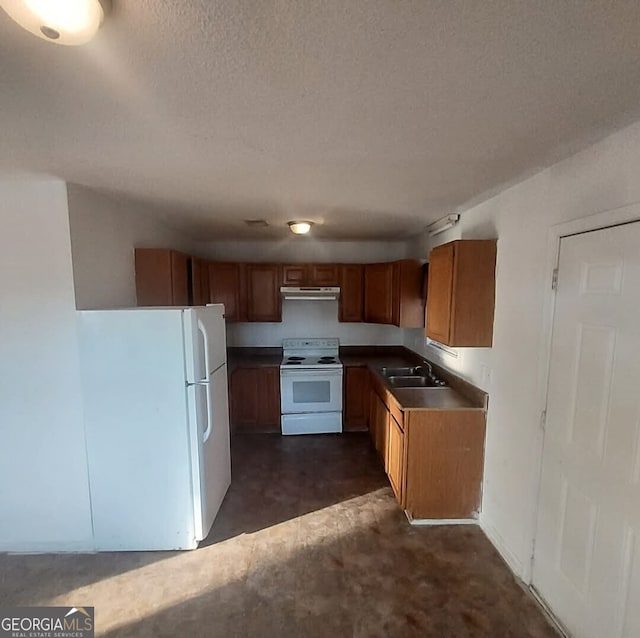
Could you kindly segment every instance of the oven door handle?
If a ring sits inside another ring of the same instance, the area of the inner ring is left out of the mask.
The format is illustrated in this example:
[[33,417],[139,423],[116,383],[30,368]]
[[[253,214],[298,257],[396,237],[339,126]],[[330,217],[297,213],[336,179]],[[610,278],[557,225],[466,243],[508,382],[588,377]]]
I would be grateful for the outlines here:
[[342,376],[343,372],[342,369],[323,370],[310,370],[298,369],[296,370],[281,370],[280,373],[281,378],[298,378],[303,381],[307,379],[314,379]]

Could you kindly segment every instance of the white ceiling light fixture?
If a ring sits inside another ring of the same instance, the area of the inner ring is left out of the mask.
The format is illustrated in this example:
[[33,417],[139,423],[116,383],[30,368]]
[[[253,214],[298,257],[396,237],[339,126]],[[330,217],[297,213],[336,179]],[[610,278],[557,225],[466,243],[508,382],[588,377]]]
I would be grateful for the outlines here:
[[304,221],[289,221],[288,225],[292,233],[300,235],[309,233],[310,230],[314,222]]
[[460,218],[460,214],[450,214],[438,220],[427,227],[427,231],[429,236],[433,236],[445,231],[455,226],[458,222]]
[[110,5],[109,0],[0,0],[0,5],[11,18],[26,30],[40,38],[58,44],[70,46],[78,46],[86,43],[93,37],[103,22],[104,16]]

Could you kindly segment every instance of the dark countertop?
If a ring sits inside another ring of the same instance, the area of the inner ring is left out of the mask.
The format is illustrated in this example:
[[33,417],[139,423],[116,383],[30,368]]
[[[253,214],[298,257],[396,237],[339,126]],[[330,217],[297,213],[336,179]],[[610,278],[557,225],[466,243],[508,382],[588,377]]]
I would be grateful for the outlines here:
[[387,384],[385,378],[379,370],[383,367],[394,367],[418,365],[426,359],[410,350],[401,346],[347,347],[341,348],[340,357],[346,367],[353,366],[367,367],[390,393],[401,410],[419,410],[486,409],[487,395],[481,390],[431,361],[435,375],[447,382],[448,388],[393,388]]
[[451,387],[444,388],[389,388],[390,392],[400,408],[404,411],[411,410],[455,410],[459,409],[470,410],[484,410],[484,406],[476,403]]
[[[346,367],[367,367],[389,392],[401,410],[451,410],[460,409],[485,410],[488,394],[445,369],[432,362],[434,373],[449,384],[447,388],[391,388],[380,371],[381,367],[415,365],[426,360],[416,353],[402,346],[342,346],[340,350],[340,358]],[[282,357],[282,349],[277,347],[229,347],[228,352],[228,364],[230,373],[234,368],[249,367],[279,367]]]
[[274,347],[229,347],[227,350],[227,362],[229,371],[238,368],[273,367],[279,367],[282,360],[282,348]]

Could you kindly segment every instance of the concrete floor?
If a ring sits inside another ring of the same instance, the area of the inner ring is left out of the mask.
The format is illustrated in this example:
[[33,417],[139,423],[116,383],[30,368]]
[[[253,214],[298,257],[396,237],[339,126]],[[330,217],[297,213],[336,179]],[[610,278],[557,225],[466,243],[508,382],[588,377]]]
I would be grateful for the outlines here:
[[410,526],[399,509],[365,435],[282,437],[266,435],[238,435],[233,444],[233,483],[210,535],[198,550],[190,552],[109,553],[86,555],[0,555],[0,605],[80,605],[96,607],[96,636],[303,637],[502,637],[558,637],[531,596],[519,586],[482,532],[475,526],[420,528]]

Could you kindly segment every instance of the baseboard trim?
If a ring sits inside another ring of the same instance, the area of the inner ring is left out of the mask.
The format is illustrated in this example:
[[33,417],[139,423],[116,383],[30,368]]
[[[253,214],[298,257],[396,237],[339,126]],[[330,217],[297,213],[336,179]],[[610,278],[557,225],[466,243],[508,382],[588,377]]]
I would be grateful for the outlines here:
[[479,526],[503,559],[518,579],[523,580],[523,574],[524,572],[522,563],[510,549],[496,528],[486,516],[481,514],[479,521]]
[[478,525],[478,520],[473,518],[467,519],[425,519],[413,518],[410,513],[404,510],[406,517],[411,525],[420,526],[458,525]]
[[54,542],[16,543],[4,543],[0,542],[0,553],[17,554],[40,554],[63,553],[96,553],[96,548],[92,541],[89,543],[81,541],[63,542],[58,543]]
[[528,589],[542,609],[547,619],[558,631],[564,638],[571,638],[571,637],[568,631],[550,608],[544,599],[532,585],[527,588]]

